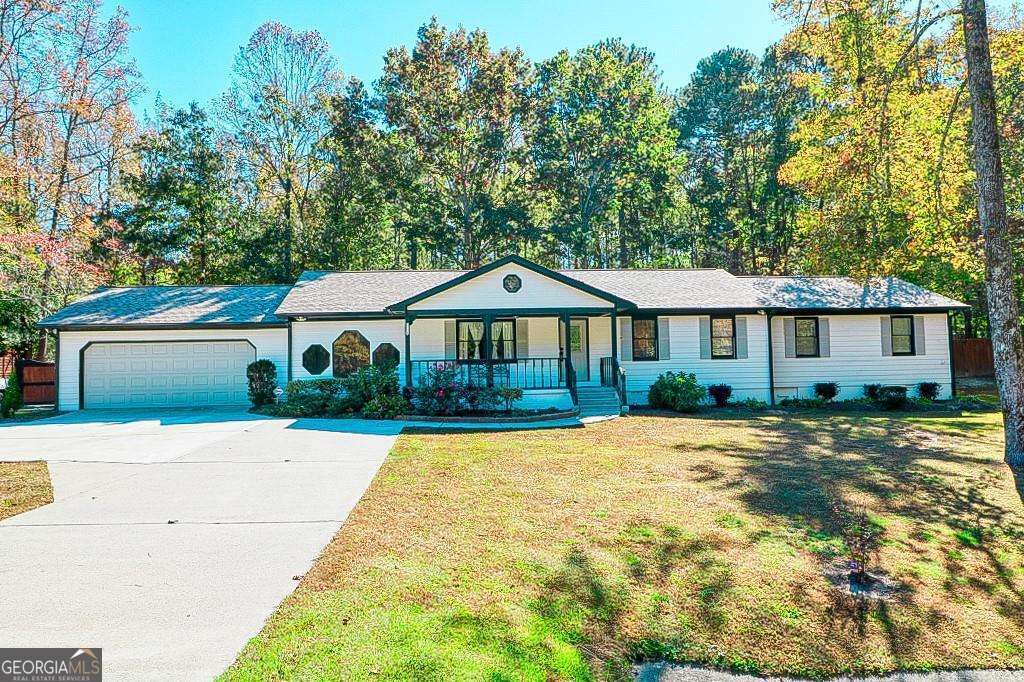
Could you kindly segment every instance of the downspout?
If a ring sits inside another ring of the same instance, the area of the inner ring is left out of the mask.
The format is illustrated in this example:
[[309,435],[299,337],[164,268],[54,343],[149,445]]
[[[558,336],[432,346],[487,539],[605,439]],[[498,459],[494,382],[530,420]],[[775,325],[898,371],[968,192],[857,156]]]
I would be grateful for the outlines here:
[[413,321],[413,317],[406,312],[404,320],[404,342],[405,364],[405,387],[412,387],[411,341],[411,325]]
[[60,408],[59,390],[60,386],[60,351],[61,347],[60,330],[56,328],[55,333],[55,354],[54,377],[54,409],[55,413],[60,413]]
[[769,311],[767,314],[767,340],[769,381],[770,403],[774,407],[776,403],[774,375],[773,340],[772,335],[772,324],[773,316]]
[[955,355],[954,350],[953,327],[952,320],[953,310],[947,311],[947,325],[948,345],[951,389],[951,397],[955,399],[957,395],[956,384]]
[[287,382],[290,383],[293,379],[293,333],[292,335],[293,320],[289,317],[287,331]]

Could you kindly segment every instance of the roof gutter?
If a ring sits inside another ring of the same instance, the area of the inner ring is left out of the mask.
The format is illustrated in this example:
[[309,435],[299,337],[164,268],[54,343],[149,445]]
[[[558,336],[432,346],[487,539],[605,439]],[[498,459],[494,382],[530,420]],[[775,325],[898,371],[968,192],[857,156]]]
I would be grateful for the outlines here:
[[267,323],[188,323],[166,324],[135,323],[123,324],[78,324],[36,323],[35,327],[41,329],[49,329],[67,332],[102,331],[135,331],[151,330],[155,331],[170,330],[198,330],[202,329],[219,330],[258,329],[286,328],[288,325],[287,321]]

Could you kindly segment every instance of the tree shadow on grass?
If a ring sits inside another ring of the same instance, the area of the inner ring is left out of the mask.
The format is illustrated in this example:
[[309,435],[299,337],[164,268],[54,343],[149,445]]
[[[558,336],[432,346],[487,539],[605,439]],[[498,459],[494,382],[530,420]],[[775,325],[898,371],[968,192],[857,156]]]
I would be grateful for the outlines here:
[[[751,513],[788,519],[793,525],[828,534],[841,534],[842,520],[837,514],[835,500],[851,500],[858,505],[865,503],[885,515],[897,515],[922,531],[934,524],[946,525],[956,534],[978,533],[978,547],[1002,588],[1001,611],[1019,622],[1024,622],[1024,593],[1013,578],[1013,572],[983,539],[999,535],[1024,540],[1021,508],[990,494],[1006,484],[996,460],[966,454],[899,419],[846,420],[833,416],[830,420],[758,422],[752,424],[762,442],[759,448],[744,447],[722,454],[739,465],[726,476],[706,480],[734,493]],[[915,651],[917,636],[914,625],[893,617],[891,605],[883,601],[868,603],[836,595],[830,610],[838,629],[857,628],[862,636],[868,618],[879,624],[891,652],[898,660]],[[902,590],[897,603],[917,613],[925,623],[945,617],[938,611],[918,603],[913,587]],[[977,589],[992,590],[992,585],[978,585]]]

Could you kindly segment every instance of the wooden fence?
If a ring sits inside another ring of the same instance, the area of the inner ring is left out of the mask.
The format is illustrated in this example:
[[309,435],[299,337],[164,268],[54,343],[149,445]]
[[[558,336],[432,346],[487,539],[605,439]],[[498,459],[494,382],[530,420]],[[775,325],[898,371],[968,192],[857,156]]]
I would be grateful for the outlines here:
[[26,405],[40,405],[53,404],[56,398],[55,379],[55,364],[30,360],[18,360],[16,364],[23,400]]
[[955,368],[957,377],[989,377],[994,375],[994,364],[991,340],[979,338],[971,338],[967,339],[953,339],[953,352]]

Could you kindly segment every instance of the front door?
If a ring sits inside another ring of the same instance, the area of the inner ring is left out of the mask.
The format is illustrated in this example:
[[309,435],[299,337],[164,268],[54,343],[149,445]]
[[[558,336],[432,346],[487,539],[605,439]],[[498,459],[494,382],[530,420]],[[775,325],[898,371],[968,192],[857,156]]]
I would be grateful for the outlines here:
[[577,381],[590,381],[588,328],[588,319],[570,319],[569,347],[572,364],[576,373]]

